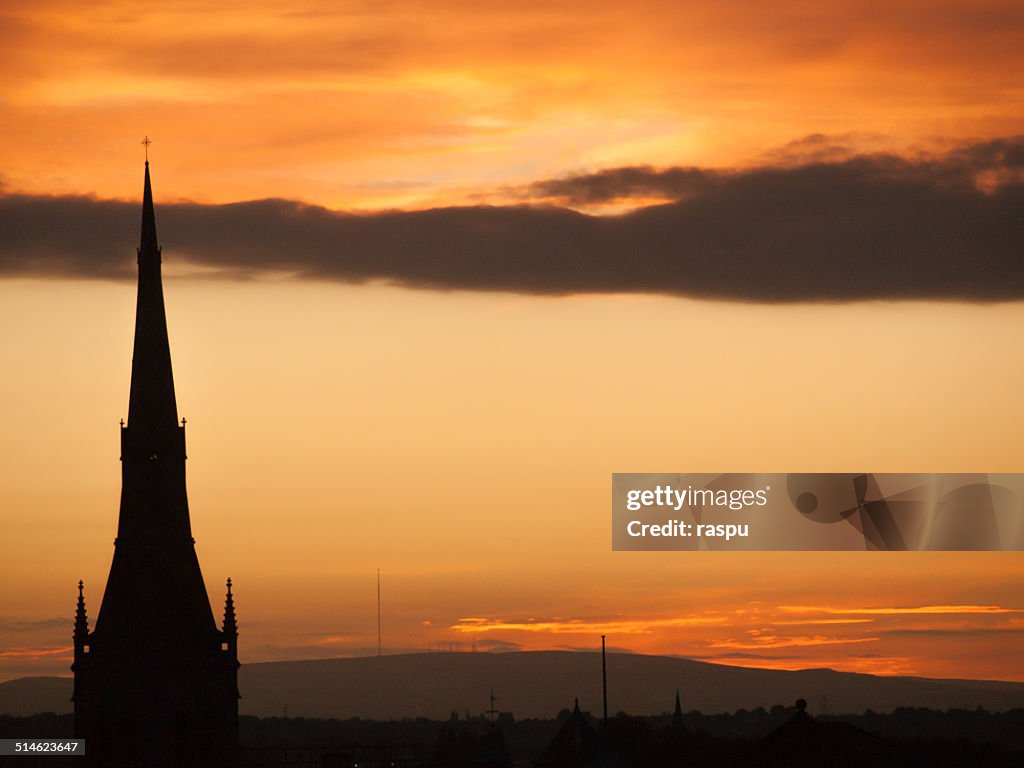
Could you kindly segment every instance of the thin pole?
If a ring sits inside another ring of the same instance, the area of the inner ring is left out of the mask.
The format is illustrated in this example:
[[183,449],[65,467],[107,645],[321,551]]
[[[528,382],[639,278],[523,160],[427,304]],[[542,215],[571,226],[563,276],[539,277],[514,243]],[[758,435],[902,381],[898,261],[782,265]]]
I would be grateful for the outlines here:
[[490,708],[487,712],[490,718],[492,725],[495,723],[498,712],[495,707],[495,705],[497,698],[495,697],[493,688],[492,686],[490,693]]
[[602,645],[602,677],[603,699],[603,724],[607,728],[608,714],[607,685],[606,660],[606,635],[601,635]]
[[378,644],[377,655],[382,656],[381,623],[381,588],[380,569],[377,569],[377,618]]

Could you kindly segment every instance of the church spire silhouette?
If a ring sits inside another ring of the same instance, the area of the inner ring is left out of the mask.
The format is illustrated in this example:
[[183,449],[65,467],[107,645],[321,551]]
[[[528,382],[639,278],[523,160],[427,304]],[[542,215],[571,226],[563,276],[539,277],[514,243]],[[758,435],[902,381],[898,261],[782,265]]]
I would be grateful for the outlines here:
[[161,251],[158,240],[148,159],[145,168],[141,235],[138,251],[138,290],[128,418],[120,427],[122,490],[113,561],[93,631],[88,632],[81,589],[75,627],[75,728],[90,746],[86,757],[95,765],[208,766],[229,764],[237,741],[237,629],[229,585],[231,625],[218,630],[195,551],[185,484],[185,423],[178,423],[161,273]]
[[138,256],[138,285],[136,319],[128,416],[128,433],[132,438],[133,447],[150,448],[150,456],[173,443],[177,424],[177,412],[161,276],[161,250],[158,244],[149,166],[147,160],[145,171],[141,235]]
[[127,648],[162,646],[169,654],[184,650],[178,639],[183,633],[199,644],[218,633],[194,548],[185,483],[185,426],[178,423],[161,273],[161,250],[158,243],[148,160],[145,169],[141,236],[138,251],[138,282],[136,318],[127,425],[121,426],[122,493],[114,558],[93,634],[98,638]]

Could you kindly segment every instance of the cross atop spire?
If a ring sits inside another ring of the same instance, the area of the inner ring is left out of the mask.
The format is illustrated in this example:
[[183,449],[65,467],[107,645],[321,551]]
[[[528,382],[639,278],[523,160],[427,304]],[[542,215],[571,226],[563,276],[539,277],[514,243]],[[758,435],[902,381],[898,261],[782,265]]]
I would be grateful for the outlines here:
[[148,165],[148,147],[152,142],[146,134],[141,142],[141,143],[145,148],[145,160]]

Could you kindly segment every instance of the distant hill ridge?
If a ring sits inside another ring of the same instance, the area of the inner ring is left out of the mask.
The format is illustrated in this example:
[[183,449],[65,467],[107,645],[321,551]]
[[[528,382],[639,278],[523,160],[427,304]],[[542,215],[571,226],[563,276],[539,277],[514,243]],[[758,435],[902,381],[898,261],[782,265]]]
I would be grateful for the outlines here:
[[[478,715],[489,708],[488,696],[493,687],[499,710],[512,713],[516,718],[551,718],[579,698],[582,709],[601,714],[601,654],[562,651],[498,653],[421,653],[368,657],[243,664],[239,676],[242,715],[330,718],[398,719],[416,717],[447,719],[453,711]],[[727,666],[672,657],[614,653],[608,655],[609,711],[645,716],[672,711],[677,688],[684,711],[699,710],[707,714],[785,704],[804,697],[815,713],[826,696],[829,713],[889,712],[898,707],[916,706],[940,710],[983,707],[992,712],[1024,707],[1024,683],[875,676],[822,669],[787,671]],[[0,684],[0,714],[28,715],[43,711],[70,712],[71,678],[23,678]]]

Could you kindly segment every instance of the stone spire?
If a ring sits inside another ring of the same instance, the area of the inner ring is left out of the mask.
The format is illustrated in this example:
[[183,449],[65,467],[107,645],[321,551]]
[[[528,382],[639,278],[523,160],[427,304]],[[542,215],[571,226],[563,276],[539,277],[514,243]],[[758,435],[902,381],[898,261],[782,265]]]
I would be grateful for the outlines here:
[[237,644],[238,630],[233,599],[232,588],[232,581],[230,577],[226,581],[227,592],[226,593],[223,626],[222,632],[229,651],[237,655]]
[[83,767],[126,768],[141,765],[180,768],[221,768],[233,764],[238,742],[237,627],[229,584],[224,633],[218,628],[203,579],[192,535],[185,479],[185,424],[178,422],[161,275],[161,250],[158,244],[149,163],[145,168],[140,244],[138,250],[138,293],[128,415],[120,430],[122,486],[118,527],[110,571],[93,630],[89,633],[81,582],[75,623],[74,692],[76,737],[85,738],[90,746]]
[[161,275],[161,249],[158,243],[148,160],[145,169],[141,235],[138,251],[138,290],[128,418],[128,427],[132,448],[158,455],[173,444],[178,422]]
[[219,646],[218,632],[194,548],[185,482],[185,426],[178,423],[161,277],[161,254],[157,239],[149,163],[145,168],[141,237],[138,252],[138,293],[128,421],[121,429],[122,491],[114,558],[93,634],[106,647],[116,644],[136,656],[139,648],[179,655],[212,644]]

